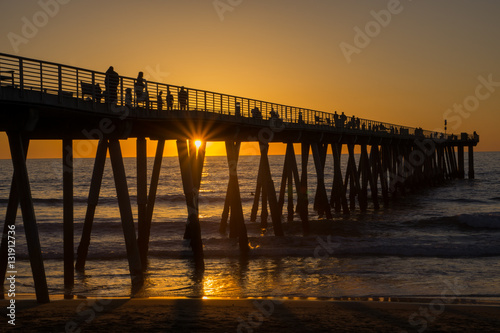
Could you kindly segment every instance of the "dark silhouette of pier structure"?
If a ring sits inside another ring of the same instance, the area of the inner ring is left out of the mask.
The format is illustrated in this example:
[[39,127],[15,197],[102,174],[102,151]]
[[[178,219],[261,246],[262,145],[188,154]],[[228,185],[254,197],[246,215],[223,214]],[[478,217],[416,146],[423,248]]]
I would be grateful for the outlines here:
[[[185,238],[190,240],[196,267],[202,270],[204,264],[202,238],[198,215],[198,197],[207,141],[224,141],[226,146],[228,165],[228,188],[219,231],[238,239],[242,256],[248,252],[248,241],[239,189],[237,166],[241,142],[259,142],[261,156],[251,219],[256,222],[260,203],[262,227],[267,227],[268,206],[275,236],[283,236],[282,220],[284,204],[287,197],[287,219],[291,222],[296,211],[301,220],[304,234],[309,232],[308,213],[309,209],[307,164],[311,151],[315,167],[317,183],[313,209],[321,216],[332,218],[333,214],[347,214],[356,209],[366,211],[370,205],[377,210],[381,204],[388,204],[391,198],[422,187],[439,185],[447,180],[465,178],[464,147],[468,148],[468,178],[474,178],[473,148],[480,140],[476,134],[451,135],[380,122],[195,89],[185,88],[179,104],[180,86],[148,82],[140,97],[136,92],[135,78],[120,76],[116,91],[107,91],[106,73],[0,53],[0,130],[7,133],[14,170],[0,250],[0,279],[5,282],[8,260],[8,232],[15,221],[20,204],[37,300],[48,303],[49,296],[26,162],[29,141],[43,139],[62,140],[63,192],[64,281],[66,296],[71,297],[75,270],[84,270],[107,152],[111,160],[132,283],[140,286],[146,268],[150,230],[163,155],[166,140],[176,140],[187,211]],[[73,198],[73,140],[99,140],[89,193],[83,230],[75,261]],[[137,176],[138,233],[136,237],[126,174],[119,139],[137,139]],[[271,142],[286,143],[286,154],[281,176],[281,186],[276,190],[273,180],[278,171],[269,169],[268,149]],[[146,138],[158,141],[154,164],[148,190],[146,144]],[[329,146],[333,156],[333,182],[327,186],[324,171]],[[157,96],[168,91],[175,97],[172,105],[158,103]],[[302,169],[300,175],[293,144],[300,144]],[[346,170],[341,169],[341,156],[344,149],[348,161]],[[355,158],[355,145],[360,147],[360,158]],[[201,146],[195,146],[195,140],[202,140]]]

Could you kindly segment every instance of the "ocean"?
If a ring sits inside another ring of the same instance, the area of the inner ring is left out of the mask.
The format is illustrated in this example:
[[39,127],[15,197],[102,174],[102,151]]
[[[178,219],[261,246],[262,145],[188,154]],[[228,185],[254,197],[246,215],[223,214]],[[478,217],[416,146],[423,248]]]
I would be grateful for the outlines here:
[[[475,180],[451,180],[443,186],[424,189],[392,200],[388,206],[376,211],[371,208],[364,214],[357,210],[348,215],[334,214],[333,220],[319,219],[312,209],[316,183],[313,161],[309,159],[309,190],[311,235],[302,237],[301,223],[297,213],[293,222],[286,223],[286,202],[284,210],[284,237],[274,237],[269,216],[270,229],[261,230],[259,217],[256,222],[249,222],[259,163],[259,156],[241,156],[238,167],[241,194],[251,250],[247,259],[239,258],[238,241],[218,233],[229,174],[226,157],[206,157],[200,193],[200,217],[206,265],[204,273],[195,271],[190,248],[183,237],[187,211],[183,195],[178,161],[176,157],[164,157],[151,231],[148,271],[144,287],[136,296],[149,297],[252,297],[349,298],[454,297],[493,300],[500,299],[500,164],[500,152],[477,152],[475,156]],[[117,296],[130,297],[132,292],[124,241],[110,161],[107,160],[100,198],[96,213],[85,273],[75,273],[74,295],[90,297]],[[50,295],[63,295],[62,163],[60,159],[31,159],[27,162]],[[76,159],[74,179],[75,221],[75,253],[80,240],[93,164],[93,159]],[[20,209],[16,223],[16,294],[34,294],[34,289]],[[5,217],[12,174],[11,160],[0,160],[0,216]],[[125,163],[135,222],[137,217],[135,173],[136,169],[135,158],[126,158]],[[270,156],[271,170],[278,191],[284,156]],[[332,188],[332,164],[330,155],[327,161],[325,173],[328,194]],[[154,158],[148,158],[150,175]],[[343,172],[348,156],[342,155]]]

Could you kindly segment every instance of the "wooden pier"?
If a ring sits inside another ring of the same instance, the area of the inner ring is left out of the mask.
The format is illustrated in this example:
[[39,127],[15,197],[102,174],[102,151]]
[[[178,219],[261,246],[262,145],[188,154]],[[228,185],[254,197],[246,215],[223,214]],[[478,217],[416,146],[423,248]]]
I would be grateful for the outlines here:
[[[14,225],[19,204],[21,209],[36,293],[38,302],[49,302],[49,296],[25,157],[31,140],[62,140],[63,190],[64,278],[65,294],[71,298],[75,270],[84,270],[107,152],[110,156],[133,286],[141,286],[147,264],[150,230],[166,139],[176,141],[187,211],[187,222],[184,238],[189,239],[197,269],[204,269],[202,238],[199,221],[198,193],[201,185],[206,141],[225,141],[228,164],[228,184],[220,227],[221,232],[238,239],[242,256],[249,252],[247,234],[240,194],[237,168],[241,142],[258,142],[260,149],[260,161],[250,221],[256,221],[260,205],[262,227],[266,228],[269,211],[275,236],[283,236],[282,220],[285,201],[288,221],[292,221],[296,210],[300,218],[304,235],[309,233],[308,161],[310,154],[314,163],[317,182],[313,208],[320,216],[330,219],[337,213],[348,214],[357,208],[361,211],[389,204],[392,198],[423,187],[436,186],[448,180],[465,178],[465,146],[468,150],[468,178],[474,178],[473,148],[480,141],[477,134],[448,135],[409,127],[284,105],[201,90],[150,82],[139,92],[134,78],[119,76],[115,87],[110,86],[105,73],[80,68],[4,54],[0,54],[0,131],[7,132],[14,170],[0,251],[0,278],[4,282],[7,269],[7,238],[9,226]],[[73,140],[99,140],[90,187],[82,235],[75,257],[73,198]],[[120,141],[129,138],[137,139],[137,178],[138,232],[136,236]],[[281,175],[270,169],[268,154],[270,142],[286,144],[286,154],[278,190],[272,180]],[[148,190],[146,154],[147,139],[159,141]],[[332,155],[334,176],[330,185],[324,174],[329,150]],[[158,103],[157,96],[161,92],[172,92],[174,103]],[[300,144],[300,174],[293,145]],[[341,158],[347,158],[346,171],[341,168]],[[355,147],[361,151],[357,162]],[[201,147],[194,143],[201,139]]]

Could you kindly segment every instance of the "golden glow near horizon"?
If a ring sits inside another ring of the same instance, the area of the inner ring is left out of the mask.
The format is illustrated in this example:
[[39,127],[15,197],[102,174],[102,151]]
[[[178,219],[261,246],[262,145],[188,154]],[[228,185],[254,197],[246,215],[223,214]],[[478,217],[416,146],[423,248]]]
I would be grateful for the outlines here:
[[[147,80],[168,83],[329,112],[336,111],[359,117],[432,130],[443,130],[444,119],[448,119],[448,133],[477,132],[482,139],[476,150],[500,150],[499,114],[500,96],[500,45],[495,41],[500,40],[499,1],[412,1],[408,0],[346,1],[339,0],[319,1],[277,0],[188,2],[184,1],[83,1],[44,0],[32,2],[5,1],[0,4],[0,52],[102,71],[112,65],[120,75],[135,77],[142,70]],[[61,142],[40,141],[31,143],[29,157],[61,157]],[[225,155],[224,143],[212,143],[207,146],[207,155]],[[0,158],[10,158],[6,134],[0,133]],[[135,140],[127,140],[122,147],[124,156],[135,156]],[[258,145],[244,144],[241,154],[259,154]],[[166,144],[165,155],[176,155],[174,142]],[[150,144],[147,155],[154,156],[154,144]],[[284,148],[275,144],[275,153],[284,153]],[[84,157],[93,157],[96,151],[89,151]]]

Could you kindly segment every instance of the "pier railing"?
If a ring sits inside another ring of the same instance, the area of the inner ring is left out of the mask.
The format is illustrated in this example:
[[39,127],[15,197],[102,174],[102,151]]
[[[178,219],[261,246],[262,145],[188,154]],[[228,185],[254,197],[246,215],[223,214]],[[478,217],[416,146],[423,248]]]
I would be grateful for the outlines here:
[[[143,108],[167,114],[169,109],[180,110],[192,110],[266,120],[276,117],[286,125],[310,127],[311,125],[339,130],[383,132],[389,134],[407,136],[419,136],[431,138],[444,138],[454,140],[476,140],[477,135],[464,134],[459,137],[452,135],[415,128],[339,114],[320,111],[275,103],[186,87],[187,100],[183,104],[178,97],[183,87],[176,85],[147,81],[141,95],[136,92],[137,79],[120,75],[117,93],[117,100],[112,102],[116,105]],[[85,101],[91,101],[95,103],[104,103],[111,98],[106,88],[106,73],[89,70],[81,68],[0,53],[0,90],[8,88],[19,89],[21,94],[27,90],[40,92],[41,102],[47,94],[58,95],[60,99],[74,98]],[[173,96],[173,102],[171,106],[167,104],[167,90]],[[157,96],[162,92],[160,104]]]

